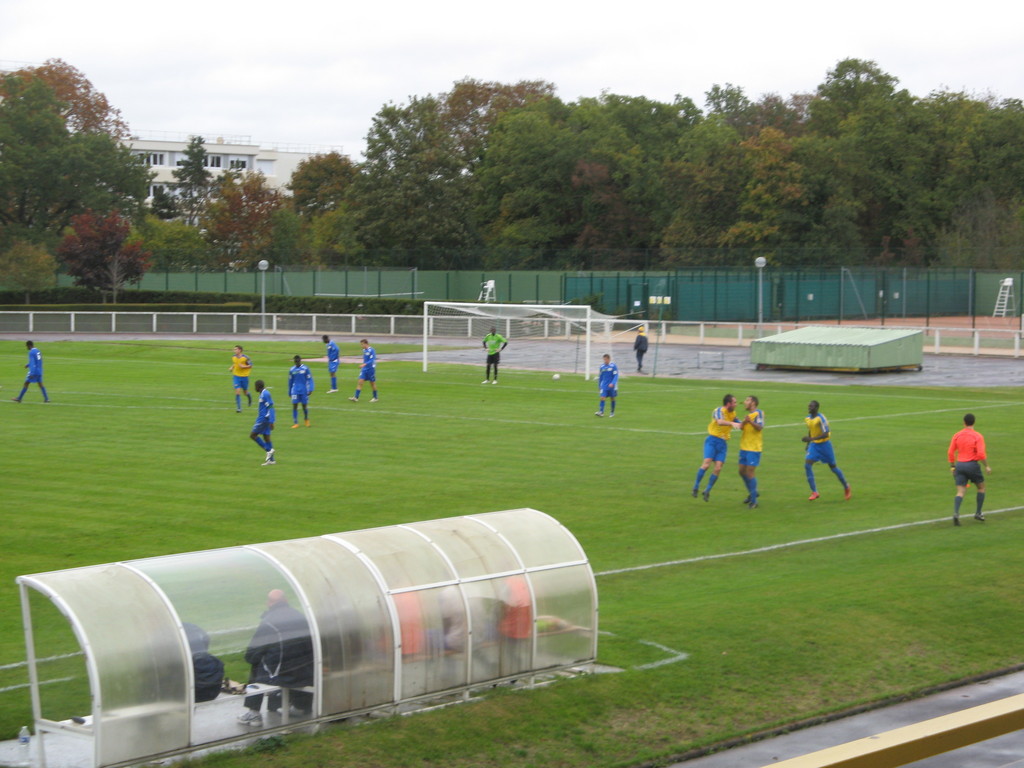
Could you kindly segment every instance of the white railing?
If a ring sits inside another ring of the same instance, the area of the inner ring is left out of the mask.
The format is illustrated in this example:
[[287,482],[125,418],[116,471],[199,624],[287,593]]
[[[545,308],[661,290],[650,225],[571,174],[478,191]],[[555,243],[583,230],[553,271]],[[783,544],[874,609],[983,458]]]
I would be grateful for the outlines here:
[[[66,311],[0,311],[0,335],[55,334],[185,334],[231,335],[331,334],[360,336],[407,336],[423,338],[423,319],[421,315],[292,314],[170,312]],[[593,320],[595,336],[605,334],[616,343],[632,343],[632,330],[642,323],[646,325],[652,341],[707,346],[748,346],[752,340],[810,325],[827,325],[823,323],[736,323],[679,321]],[[905,319],[898,325],[885,324],[886,329],[915,329],[923,332],[925,351],[934,354],[958,354],[1021,357],[1022,329],[1009,327],[932,327],[912,324]],[[565,339],[565,323],[550,323],[550,332],[542,330],[538,338]],[[838,327],[867,327],[863,325],[844,324]]]

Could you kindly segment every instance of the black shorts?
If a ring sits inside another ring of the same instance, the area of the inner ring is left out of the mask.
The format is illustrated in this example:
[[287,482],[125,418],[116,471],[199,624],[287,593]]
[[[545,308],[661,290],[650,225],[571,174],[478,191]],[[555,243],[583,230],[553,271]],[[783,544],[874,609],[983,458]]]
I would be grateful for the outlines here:
[[492,364],[497,365],[500,361],[500,353],[496,353],[492,354],[488,354],[486,359],[487,364]]
[[984,478],[981,467],[978,461],[971,461],[967,462],[955,462],[954,481],[957,486],[965,486],[972,481],[975,485],[984,484]]

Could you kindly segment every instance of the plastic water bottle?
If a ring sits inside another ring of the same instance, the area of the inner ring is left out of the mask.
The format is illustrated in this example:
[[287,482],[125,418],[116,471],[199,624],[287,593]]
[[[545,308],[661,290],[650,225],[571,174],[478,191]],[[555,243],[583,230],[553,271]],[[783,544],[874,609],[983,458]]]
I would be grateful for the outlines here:
[[30,732],[27,726],[22,726],[18,734],[19,754],[19,763],[24,766],[31,766],[30,753],[30,741],[31,737]]

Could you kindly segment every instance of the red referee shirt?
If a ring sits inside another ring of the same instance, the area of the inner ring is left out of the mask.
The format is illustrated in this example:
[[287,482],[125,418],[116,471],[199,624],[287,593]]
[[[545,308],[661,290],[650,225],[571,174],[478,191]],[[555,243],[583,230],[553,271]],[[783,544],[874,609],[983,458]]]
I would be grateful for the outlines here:
[[965,427],[953,436],[948,451],[948,459],[951,464],[956,462],[981,461],[986,459],[986,450],[983,436],[972,427]]

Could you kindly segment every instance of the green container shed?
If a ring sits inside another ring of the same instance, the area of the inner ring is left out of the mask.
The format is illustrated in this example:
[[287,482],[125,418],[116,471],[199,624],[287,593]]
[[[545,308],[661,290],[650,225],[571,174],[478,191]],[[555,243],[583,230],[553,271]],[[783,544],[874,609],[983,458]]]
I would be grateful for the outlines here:
[[751,361],[758,369],[783,368],[868,372],[894,370],[920,370],[923,362],[923,334],[921,330],[809,326],[756,340],[751,343]]

